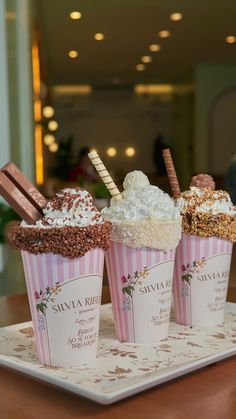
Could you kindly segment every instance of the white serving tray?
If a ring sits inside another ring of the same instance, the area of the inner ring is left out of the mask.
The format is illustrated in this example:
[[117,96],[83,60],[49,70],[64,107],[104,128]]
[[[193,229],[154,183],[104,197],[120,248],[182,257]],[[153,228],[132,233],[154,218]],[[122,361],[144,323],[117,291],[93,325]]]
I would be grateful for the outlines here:
[[226,303],[225,324],[205,329],[199,327],[191,328],[179,325],[172,320],[170,326],[169,337],[158,344],[148,344],[142,345],[121,343],[115,338],[111,307],[110,303],[101,307],[101,323],[98,358],[94,363],[80,367],[66,368],[58,368],[46,367],[39,364],[36,353],[31,322],[24,323],[0,329],[0,365],[4,366],[36,378],[102,404],[109,404],[181,376],[215,362],[236,354],[236,304]]

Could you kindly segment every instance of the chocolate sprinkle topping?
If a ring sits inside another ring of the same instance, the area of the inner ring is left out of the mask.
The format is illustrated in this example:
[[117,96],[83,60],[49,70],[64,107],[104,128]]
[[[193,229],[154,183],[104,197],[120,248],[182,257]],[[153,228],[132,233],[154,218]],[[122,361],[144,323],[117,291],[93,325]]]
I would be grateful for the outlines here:
[[92,249],[101,248],[105,251],[109,248],[110,242],[111,224],[108,220],[102,224],[97,224],[82,228],[69,226],[58,228],[59,227],[47,228],[34,228],[17,226],[12,229],[12,244],[17,249],[27,251],[32,254],[49,253],[59,254],[68,258],[75,258],[83,256],[87,252]]
[[196,235],[202,237],[208,237],[215,236],[229,241],[236,242],[236,217],[226,214],[212,215],[214,214],[200,213],[193,214],[190,212],[186,212],[183,217],[182,224],[183,230],[185,234]]
[[[229,201],[230,199],[227,192],[220,190],[214,191],[210,189],[202,189],[202,194],[200,195],[194,192],[188,195],[188,192],[183,192],[182,196],[185,202],[186,208],[182,213],[182,224],[183,232],[186,234],[196,235],[202,237],[208,237],[215,236],[225,240],[229,240],[236,243],[236,218],[235,214],[228,214],[223,212],[215,214],[211,207],[213,208],[214,203],[218,201]],[[208,212],[201,212],[199,209],[205,201],[209,207]]]

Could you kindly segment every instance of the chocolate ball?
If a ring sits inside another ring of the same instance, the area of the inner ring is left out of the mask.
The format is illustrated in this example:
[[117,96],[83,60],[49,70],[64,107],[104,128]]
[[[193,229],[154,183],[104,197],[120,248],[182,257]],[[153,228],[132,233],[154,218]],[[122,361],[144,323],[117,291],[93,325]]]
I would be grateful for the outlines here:
[[202,189],[206,188],[207,189],[215,190],[215,183],[212,177],[213,176],[211,176],[207,174],[199,174],[197,175],[192,177],[190,185],[190,187],[196,187]]

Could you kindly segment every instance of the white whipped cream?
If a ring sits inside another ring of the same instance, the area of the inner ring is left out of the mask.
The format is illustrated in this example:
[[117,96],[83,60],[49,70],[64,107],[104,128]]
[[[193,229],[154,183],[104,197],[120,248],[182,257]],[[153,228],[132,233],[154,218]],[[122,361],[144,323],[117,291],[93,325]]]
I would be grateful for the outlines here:
[[[103,224],[104,222],[98,210],[93,206],[92,197],[86,190],[66,188],[56,194],[56,199],[61,200],[62,198],[62,204],[60,209],[55,209],[53,205],[53,200],[49,200],[43,212],[44,215],[42,219],[38,220],[35,225],[28,225],[24,222],[22,222],[22,227],[46,228],[70,226],[75,227],[85,227],[98,224]],[[73,199],[73,203],[71,208],[65,198],[65,194],[69,194],[69,196]],[[44,221],[46,221],[46,225],[45,226]]]
[[121,200],[111,199],[111,207],[102,209],[102,214],[104,218],[112,222],[131,221],[150,219],[154,218],[160,220],[169,220],[178,219],[180,215],[179,209],[174,205],[174,201],[165,193],[156,186],[151,185],[147,177],[141,171],[135,171],[128,173],[123,183],[124,189]]
[[[196,206],[195,212],[200,213],[200,212],[205,213],[210,213],[214,215],[224,213],[230,215],[236,215],[236,208],[233,204],[228,193],[224,191],[216,190],[211,193],[212,198],[206,199],[201,203]],[[196,194],[198,197],[202,197],[206,194],[206,190],[195,187],[190,187],[191,190],[183,192],[182,196],[175,202],[182,214],[190,207],[196,203]],[[185,199],[187,196],[188,200]]]
[[139,171],[135,170],[127,174],[124,180],[123,185],[123,186],[126,191],[131,190],[138,190],[149,186],[150,184],[148,177],[141,171]]

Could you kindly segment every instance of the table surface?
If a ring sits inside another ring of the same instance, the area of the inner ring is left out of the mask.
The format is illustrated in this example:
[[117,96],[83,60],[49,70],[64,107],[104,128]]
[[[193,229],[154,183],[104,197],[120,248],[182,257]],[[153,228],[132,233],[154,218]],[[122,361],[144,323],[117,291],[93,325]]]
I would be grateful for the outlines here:
[[[53,387],[0,367],[0,419],[31,419],[46,418],[69,419],[73,418],[116,419],[140,419],[193,419],[201,417],[209,419],[213,418],[236,419],[236,356],[217,363],[167,384],[152,389],[110,406],[103,406]],[[27,297],[25,294],[0,298],[0,326],[8,325],[23,322],[30,319],[30,315]],[[236,302],[236,288],[229,288],[228,301]],[[107,302],[108,296],[105,290],[103,301]]]

